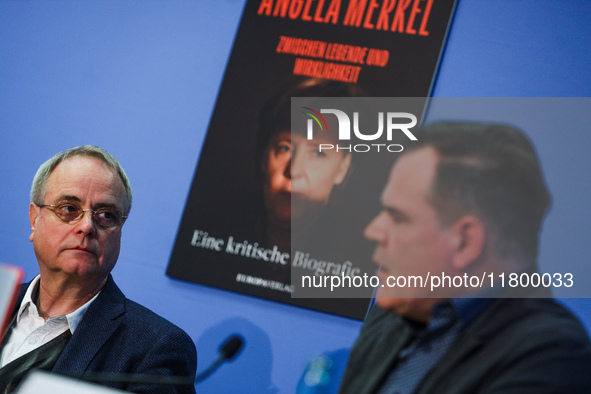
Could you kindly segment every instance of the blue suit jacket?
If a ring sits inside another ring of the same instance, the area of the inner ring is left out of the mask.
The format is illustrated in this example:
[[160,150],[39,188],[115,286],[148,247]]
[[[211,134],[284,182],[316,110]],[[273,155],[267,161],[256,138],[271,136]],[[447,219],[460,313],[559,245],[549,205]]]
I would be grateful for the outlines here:
[[[195,345],[190,337],[181,329],[144,307],[126,298],[109,275],[108,281],[97,298],[90,306],[52,371],[63,375],[80,376],[86,372],[191,377],[195,376],[197,360]],[[137,393],[195,393],[194,386],[178,386],[158,384],[101,383],[106,386]],[[23,284],[17,302],[17,311],[28,286]]]

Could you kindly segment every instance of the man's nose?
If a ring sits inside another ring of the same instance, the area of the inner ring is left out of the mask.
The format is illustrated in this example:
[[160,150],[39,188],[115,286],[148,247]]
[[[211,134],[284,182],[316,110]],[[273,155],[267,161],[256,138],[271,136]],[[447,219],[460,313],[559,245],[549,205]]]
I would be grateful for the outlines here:
[[84,209],[83,214],[76,224],[78,233],[82,233],[87,236],[91,236],[96,234],[96,223],[94,219],[94,212],[90,209]]
[[384,234],[382,227],[382,221],[384,212],[380,212],[366,227],[364,230],[364,237],[371,241],[378,242],[382,242]]

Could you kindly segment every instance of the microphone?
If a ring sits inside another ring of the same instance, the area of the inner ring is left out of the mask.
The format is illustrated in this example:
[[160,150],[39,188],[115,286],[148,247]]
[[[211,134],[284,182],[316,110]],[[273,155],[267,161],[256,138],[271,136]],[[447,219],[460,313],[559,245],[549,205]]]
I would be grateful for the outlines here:
[[237,334],[233,334],[223,343],[219,350],[217,359],[204,371],[196,376],[195,383],[199,383],[211,375],[224,361],[233,359],[243,346],[244,342],[243,338]]
[[206,370],[201,373],[193,380],[192,377],[184,376],[150,375],[121,374],[113,373],[89,372],[75,378],[92,382],[129,383],[161,384],[184,385],[193,385],[202,381],[211,375],[221,364],[227,360],[232,360],[242,348],[244,343],[243,339],[239,334],[234,334],[225,340],[219,349],[217,358]]
[[238,352],[242,347],[244,342],[241,336],[235,334],[227,339],[225,343],[220,347],[220,355],[226,360],[231,360],[235,357]]

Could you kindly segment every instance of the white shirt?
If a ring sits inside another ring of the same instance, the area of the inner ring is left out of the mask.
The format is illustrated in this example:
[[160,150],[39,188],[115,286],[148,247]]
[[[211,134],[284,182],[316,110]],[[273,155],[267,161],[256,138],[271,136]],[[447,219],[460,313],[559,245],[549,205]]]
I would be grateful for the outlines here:
[[32,282],[28,288],[18,310],[16,317],[16,322],[12,326],[10,337],[3,349],[0,360],[0,368],[20,357],[38,348],[54,339],[68,330],[68,328],[73,335],[88,308],[97,297],[100,292],[86,303],[74,311],[68,314],[49,318],[47,321],[40,317],[37,307],[33,301],[34,296],[38,290],[40,276],[38,275]]

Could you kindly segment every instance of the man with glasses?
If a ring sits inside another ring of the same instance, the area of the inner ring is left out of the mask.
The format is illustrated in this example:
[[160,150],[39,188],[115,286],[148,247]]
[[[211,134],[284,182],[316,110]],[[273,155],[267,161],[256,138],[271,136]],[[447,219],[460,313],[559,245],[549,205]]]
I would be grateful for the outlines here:
[[[104,385],[135,392],[182,393],[194,393],[194,384],[183,385],[144,383],[155,375],[185,377],[191,382],[196,370],[196,350],[191,338],[179,328],[145,308],[125,298],[110,274],[118,259],[122,227],[131,209],[132,195],[129,180],[117,160],[101,148],[90,146],[81,146],[59,153],[40,166],[33,181],[29,211],[31,230],[30,240],[33,244],[41,273],[29,284],[22,287],[10,327],[2,343],[0,358],[0,392],[9,392],[17,387],[24,375],[31,369],[40,369],[83,378],[85,373],[100,373],[105,379]],[[137,383],[122,382],[121,374],[136,375],[129,379]]]

